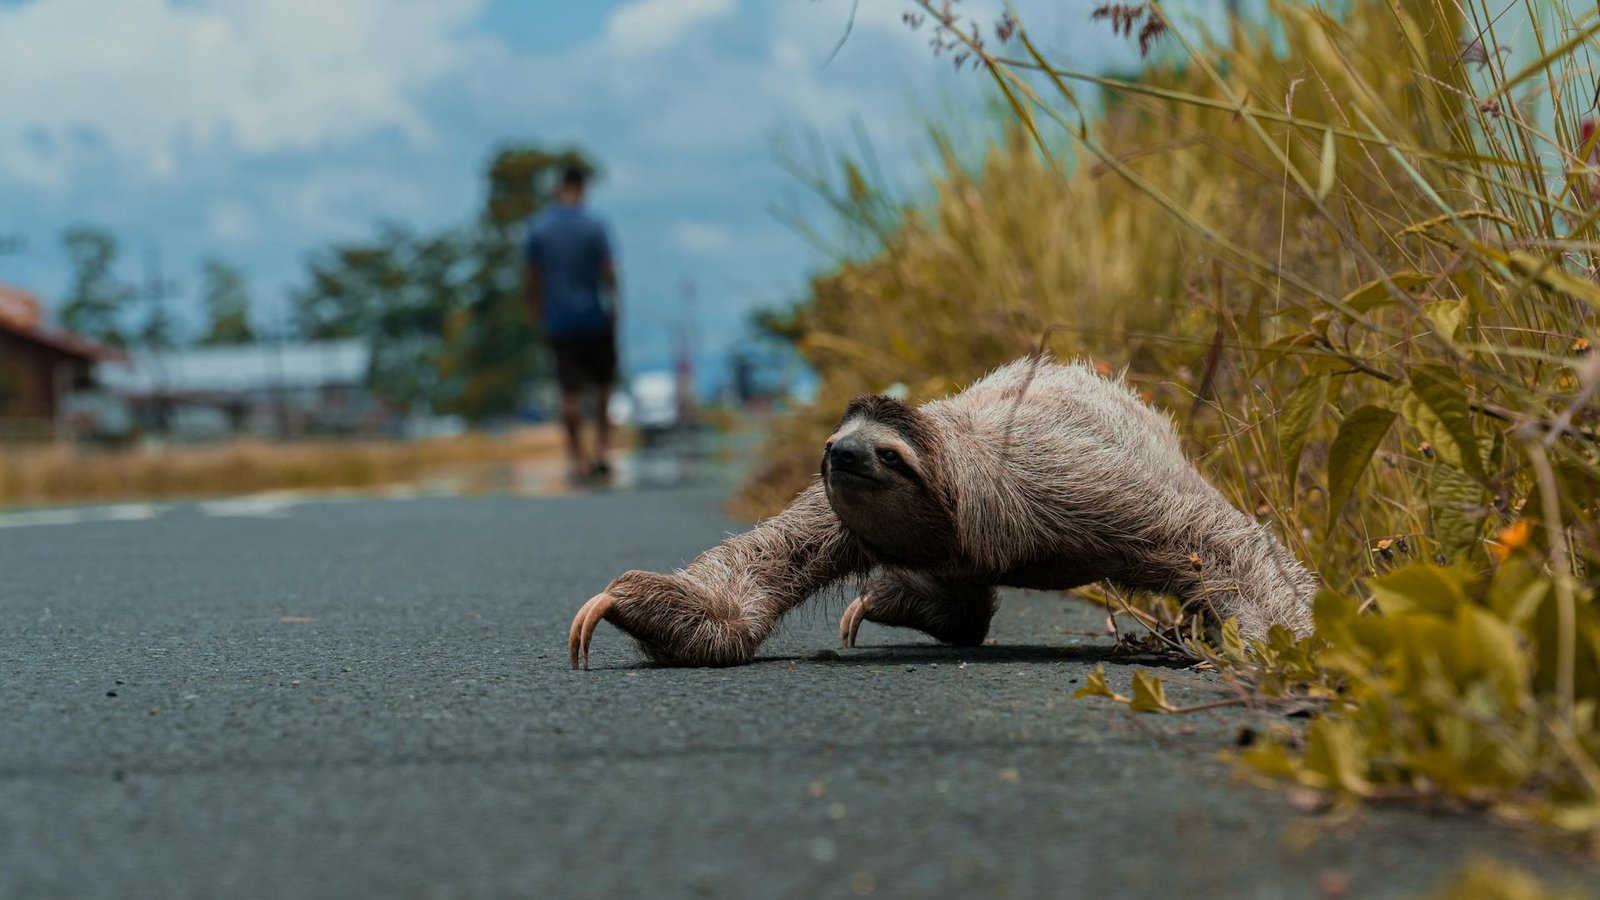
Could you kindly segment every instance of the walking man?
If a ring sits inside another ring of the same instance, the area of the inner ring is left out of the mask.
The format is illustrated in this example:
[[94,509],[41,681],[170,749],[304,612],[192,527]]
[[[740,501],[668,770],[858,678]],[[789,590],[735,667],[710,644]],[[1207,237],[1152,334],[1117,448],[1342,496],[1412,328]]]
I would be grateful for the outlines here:
[[[540,325],[555,361],[561,396],[561,417],[565,428],[571,477],[576,480],[610,473],[610,429],[608,401],[616,373],[616,326],[619,310],[618,287],[610,244],[604,223],[583,207],[588,172],[573,166],[563,172],[553,205],[532,220],[525,245],[525,296],[535,323]],[[596,439],[593,456],[585,454],[582,433],[585,390],[594,392]]]

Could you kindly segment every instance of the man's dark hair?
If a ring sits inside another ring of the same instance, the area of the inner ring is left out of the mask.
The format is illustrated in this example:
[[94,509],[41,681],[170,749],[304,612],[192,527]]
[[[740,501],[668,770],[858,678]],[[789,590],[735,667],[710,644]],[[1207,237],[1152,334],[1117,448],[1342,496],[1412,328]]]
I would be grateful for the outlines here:
[[586,168],[574,165],[565,167],[561,174],[560,185],[564,188],[584,189],[589,178],[589,173]]

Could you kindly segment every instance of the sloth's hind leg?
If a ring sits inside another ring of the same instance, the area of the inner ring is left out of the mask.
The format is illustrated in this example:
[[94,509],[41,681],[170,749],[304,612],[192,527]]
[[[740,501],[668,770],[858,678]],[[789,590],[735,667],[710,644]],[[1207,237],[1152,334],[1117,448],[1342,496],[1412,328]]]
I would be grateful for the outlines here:
[[965,646],[980,645],[988,633],[990,622],[998,606],[994,584],[987,581],[943,578],[909,570],[881,569],[868,579],[860,595],[848,606],[840,620],[841,645],[847,648],[855,646],[858,630],[864,620],[887,626],[912,628],[926,633],[943,643]]

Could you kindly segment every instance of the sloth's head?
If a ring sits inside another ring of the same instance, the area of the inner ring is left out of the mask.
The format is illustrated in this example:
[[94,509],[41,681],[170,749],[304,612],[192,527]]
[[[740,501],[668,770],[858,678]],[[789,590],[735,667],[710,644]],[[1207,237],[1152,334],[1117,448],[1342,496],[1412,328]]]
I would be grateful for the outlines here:
[[821,472],[831,506],[846,528],[870,547],[884,562],[925,566],[950,561],[956,549],[952,494],[940,469],[941,448],[938,429],[923,413],[891,398],[871,394],[851,402],[825,446]]

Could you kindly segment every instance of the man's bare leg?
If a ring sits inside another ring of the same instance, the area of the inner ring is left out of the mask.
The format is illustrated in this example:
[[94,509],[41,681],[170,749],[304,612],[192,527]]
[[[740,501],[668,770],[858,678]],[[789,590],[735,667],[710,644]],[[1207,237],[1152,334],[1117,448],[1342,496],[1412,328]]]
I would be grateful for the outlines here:
[[596,388],[597,394],[595,403],[597,444],[594,464],[596,471],[602,474],[609,473],[611,466],[610,454],[611,444],[611,425],[608,408],[612,389],[612,382],[601,382]]
[[569,462],[569,473],[574,478],[580,478],[586,475],[588,471],[587,462],[583,451],[581,430],[582,424],[582,393],[576,390],[563,390],[561,401],[561,416],[565,432]]

